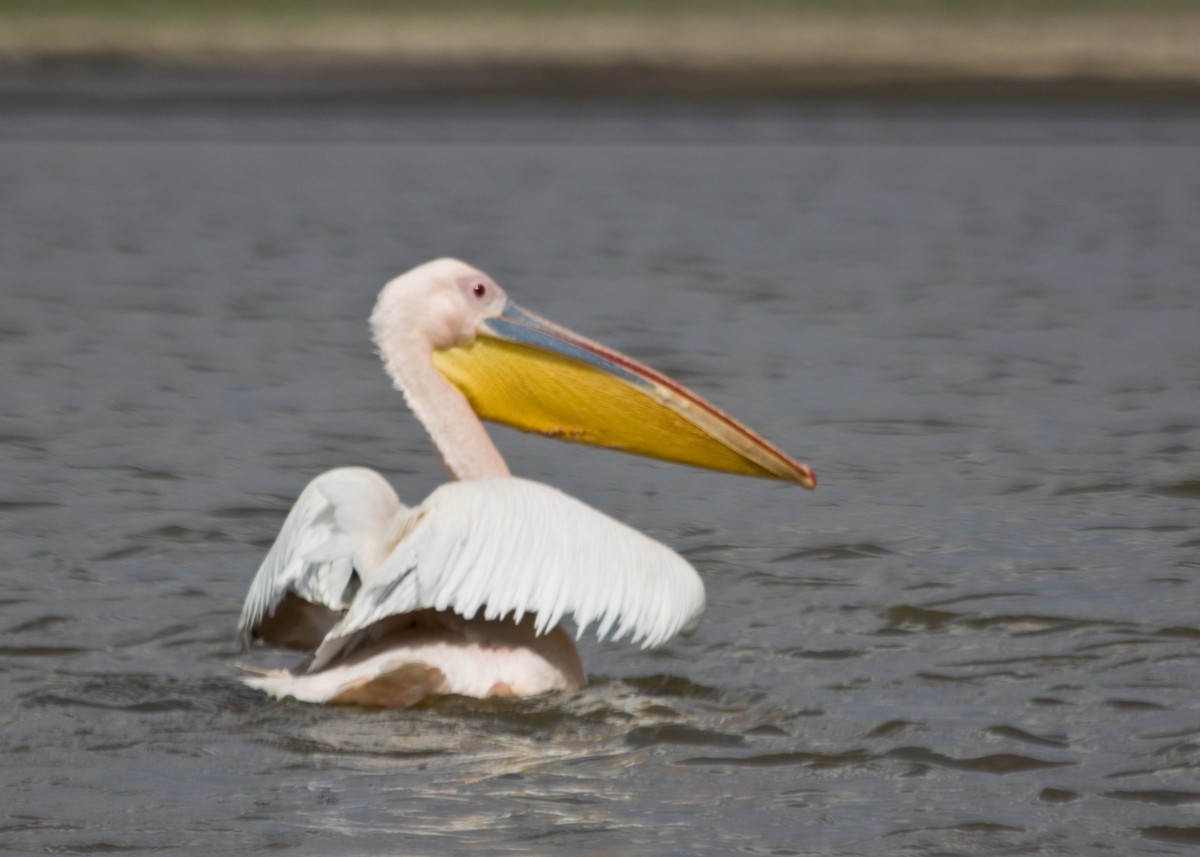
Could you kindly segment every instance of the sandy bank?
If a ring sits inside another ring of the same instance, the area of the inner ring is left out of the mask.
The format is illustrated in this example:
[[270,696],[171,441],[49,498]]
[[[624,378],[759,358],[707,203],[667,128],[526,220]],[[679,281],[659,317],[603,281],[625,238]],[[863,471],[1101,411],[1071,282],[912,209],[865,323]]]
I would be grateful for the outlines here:
[[87,91],[149,78],[182,92],[242,86],[418,97],[458,95],[661,95],[694,97],[791,96],[865,91],[982,94],[1160,94],[1200,96],[1200,9],[1195,13],[1111,13],[949,18],[914,15],[747,15],[512,17],[476,13],[451,17],[309,17],[279,21],[250,17],[186,22],[65,18],[16,19],[0,27],[0,92]]

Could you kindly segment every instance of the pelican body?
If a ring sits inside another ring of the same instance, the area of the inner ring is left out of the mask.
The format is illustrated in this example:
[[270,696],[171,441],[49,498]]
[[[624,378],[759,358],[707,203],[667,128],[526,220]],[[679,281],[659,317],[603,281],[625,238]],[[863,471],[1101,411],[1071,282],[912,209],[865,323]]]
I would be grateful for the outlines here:
[[363,467],[338,468],[319,475],[301,493],[250,586],[238,627],[243,647],[257,641],[308,653],[293,670],[253,671],[245,682],[272,695],[314,702],[404,708],[432,695],[527,696],[582,687],[587,677],[564,620],[572,619],[579,635],[594,624],[598,636],[656,647],[696,626],[705,606],[704,586],[694,569],[673,550],[550,486],[512,476],[481,422],[481,418],[550,436],[734,473],[787,480],[811,489],[817,484],[812,471],[691,391],[647,366],[519,308],[489,276],[457,260],[439,259],[402,274],[383,287],[370,320],[374,338],[388,375],[428,434],[454,480],[436,489],[420,506],[406,507],[381,475]]

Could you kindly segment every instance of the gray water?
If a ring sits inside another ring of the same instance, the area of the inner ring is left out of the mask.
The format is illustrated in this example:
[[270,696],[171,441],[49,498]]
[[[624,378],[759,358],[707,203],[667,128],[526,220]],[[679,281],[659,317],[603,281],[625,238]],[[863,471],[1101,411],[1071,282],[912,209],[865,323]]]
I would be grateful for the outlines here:
[[[0,851],[33,853],[534,854],[1176,854],[1200,845],[1200,126],[1187,110],[840,104],[788,107],[385,107],[357,112],[310,105],[194,105],[173,110],[153,102],[101,110],[7,106],[0,116]],[[448,253],[488,269],[521,304],[671,372],[817,469],[819,490],[713,474],[496,430],[514,472],[554,484],[670,544],[693,561],[708,586],[709,609],[698,633],[655,652],[585,641],[580,650],[595,680],[582,692],[522,701],[444,700],[417,710],[378,712],[269,701],[237,684],[233,632],[243,592],[297,492],[317,472],[348,463],[380,468],[412,503],[444,479],[426,439],[372,356],[365,321],[381,283],[408,266]]]

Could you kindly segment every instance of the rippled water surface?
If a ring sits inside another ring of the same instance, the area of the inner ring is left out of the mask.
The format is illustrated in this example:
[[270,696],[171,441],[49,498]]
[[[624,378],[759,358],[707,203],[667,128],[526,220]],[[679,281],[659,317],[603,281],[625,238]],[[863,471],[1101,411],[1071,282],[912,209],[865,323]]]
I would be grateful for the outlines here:
[[[1200,844],[1200,121],[1170,111],[826,106],[783,108],[399,108],[365,114],[272,104],[267,114],[213,105],[100,113],[10,108],[0,115],[0,575],[0,850],[38,853],[125,852],[353,854],[1172,854]],[[405,267],[449,253],[489,269],[523,305],[658,365],[750,422],[819,472],[818,492],[665,465],[497,430],[514,472],[553,483],[676,547],[699,568],[710,608],[698,633],[654,653],[586,642],[582,652],[595,681],[582,692],[527,701],[446,700],[412,712],[373,712],[271,702],[236,683],[233,631],[243,591],[296,493],[321,469],[349,463],[377,467],[413,502],[444,478],[422,432],[384,378],[368,341],[365,321],[379,285]]]

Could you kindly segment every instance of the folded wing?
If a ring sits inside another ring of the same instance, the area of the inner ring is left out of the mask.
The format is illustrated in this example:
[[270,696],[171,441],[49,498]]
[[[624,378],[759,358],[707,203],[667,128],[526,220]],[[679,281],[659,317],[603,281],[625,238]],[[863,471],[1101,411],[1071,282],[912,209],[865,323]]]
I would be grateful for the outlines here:
[[302,602],[340,614],[353,600],[355,570],[361,574],[381,562],[389,527],[404,509],[393,489],[377,472],[363,468],[341,468],[325,472],[311,481],[291,509],[276,540],[255,576],[243,606],[238,631],[243,647],[256,637],[265,620],[273,616],[287,597],[294,596]]

